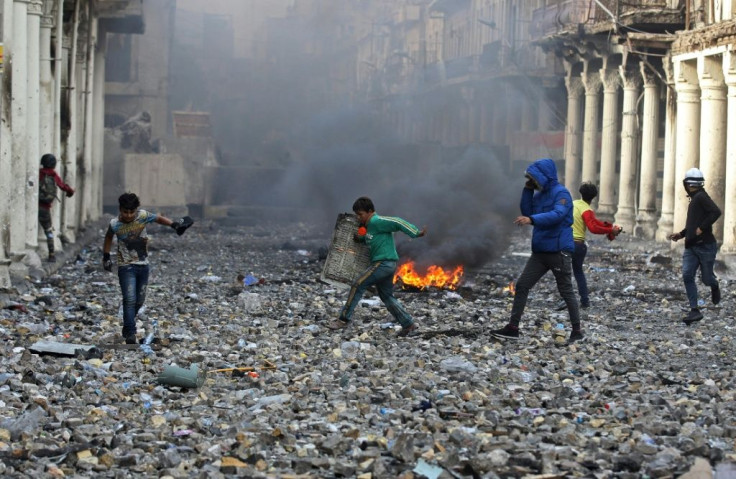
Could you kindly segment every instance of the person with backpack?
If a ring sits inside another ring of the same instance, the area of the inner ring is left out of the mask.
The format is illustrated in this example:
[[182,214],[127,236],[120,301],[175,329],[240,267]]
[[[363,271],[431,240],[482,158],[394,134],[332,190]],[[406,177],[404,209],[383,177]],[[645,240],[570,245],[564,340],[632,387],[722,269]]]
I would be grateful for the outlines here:
[[51,209],[54,199],[57,199],[57,187],[64,191],[67,197],[72,197],[75,192],[74,188],[66,184],[56,172],[55,167],[58,159],[52,154],[48,153],[41,156],[41,166],[39,174],[39,201],[38,218],[47,239],[48,251],[48,262],[54,263],[56,260],[54,249],[54,238],[52,221],[51,216]]

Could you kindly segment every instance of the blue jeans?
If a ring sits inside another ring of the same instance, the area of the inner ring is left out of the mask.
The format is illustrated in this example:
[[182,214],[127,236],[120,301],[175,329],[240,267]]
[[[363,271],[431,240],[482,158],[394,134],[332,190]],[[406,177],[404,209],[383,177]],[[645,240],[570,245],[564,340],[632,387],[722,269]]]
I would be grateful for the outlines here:
[[683,259],[683,271],[682,273],[688,300],[691,309],[698,308],[698,295],[695,277],[698,267],[700,267],[701,273],[701,279],[704,285],[712,287],[718,284],[713,271],[716,253],[717,253],[717,243],[711,243],[692,246],[684,250]]
[[143,305],[145,300],[149,274],[149,265],[126,265],[118,268],[118,275],[123,297],[123,327],[122,334],[124,338],[136,334],[136,314]]
[[587,245],[583,242],[575,242],[575,249],[572,258],[572,269],[578,288],[580,299],[580,305],[587,308],[590,304],[589,299],[589,291],[587,285],[587,281],[583,269],[584,260],[587,254]]
[[393,278],[397,265],[395,261],[379,261],[374,263],[356,279],[350,290],[347,301],[340,314],[340,319],[347,322],[349,321],[360,300],[369,286],[375,285],[378,290],[379,297],[392,315],[399,323],[403,327],[410,326],[413,322],[412,318],[406,311],[393,294]]

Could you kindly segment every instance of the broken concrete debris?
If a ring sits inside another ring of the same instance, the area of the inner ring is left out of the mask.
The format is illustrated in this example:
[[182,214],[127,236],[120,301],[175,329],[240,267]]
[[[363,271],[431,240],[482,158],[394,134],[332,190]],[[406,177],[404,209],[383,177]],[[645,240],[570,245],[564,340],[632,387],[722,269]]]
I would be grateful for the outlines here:
[[[401,339],[385,308],[368,294],[349,328],[335,333],[324,327],[341,309],[347,292],[319,281],[329,232],[299,224],[300,238],[292,237],[293,225],[210,229],[177,239],[155,234],[153,245],[177,253],[156,256],[146,306],[138,322],[141,339],[156,331],[150,350],[102,347],[121,342],[118,279],[88,266],[101,256],[94,245],[54,275],[0,295],[0,329],[3,366],[0,375],[0,474],[9,476],[180,477],[441,477],[665,477],[733,470],[736,406],[734,283],[722,280],[723,300],[714,308],[705,295],[705,320],[687,328],[680,321],[686,303],[677,254],[634,240],[591,242],[587,263],[592,302],[584,326],[587,341],[565,347],[569,324],[566,311],[556,311],[559,297],[552,277],[543,279],[531,296],[521,324],[522,338],[513,344],[494,341],[486,332],[505,323],[513,300],[507,285],[521,272],[529,239],[521,235],[501,257],[480,270],[468,271],[458,290],[397,291],[401,300],[422,325],[421,336]],[[258,281],[233,281],[242,271],[258,271]]]

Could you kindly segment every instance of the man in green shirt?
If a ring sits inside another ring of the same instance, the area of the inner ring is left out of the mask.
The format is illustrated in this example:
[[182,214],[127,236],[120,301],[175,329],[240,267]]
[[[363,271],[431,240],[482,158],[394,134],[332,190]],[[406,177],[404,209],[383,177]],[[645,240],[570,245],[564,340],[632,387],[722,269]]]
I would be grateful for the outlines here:
[[387,217],[376,214],[372,200],[367,197],[360,197],[353,203],[353,210],[362,226],[355,236],[355,241],[367,243],[370,248],[371,266],[359,276],[351,287],[348,298],[340,314],[339,318],[328,324],[329,328],[335,330],[346,328],[355,309],[368,287],[373,285],[377,287],[380,298],[394,318],[398,321],[402,328],[398,335],[403,337],[412,335],[417,331],[418,327],[409,314],[394,296],[393,291],[393,278],[396,270],[399,257],[394,243],[393,232],[401,231],[412,238],[423,237],[426,233],[426,229],[419,230],[416,226],[398,217]]

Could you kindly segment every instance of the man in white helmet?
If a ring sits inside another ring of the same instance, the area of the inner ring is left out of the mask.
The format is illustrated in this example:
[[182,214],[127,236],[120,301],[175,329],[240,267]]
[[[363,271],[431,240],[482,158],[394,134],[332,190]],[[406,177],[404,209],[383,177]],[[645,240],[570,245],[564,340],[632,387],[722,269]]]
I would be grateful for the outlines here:
[[690,200],[687,215],[685,229],[669,236],[673,242],[685,238],[685,248],[683,256],[683,278],[688,299],[691,310],[683,320],[686,325],[702,320],[703,316],[698,307],[698,295],[695,277],[698,268],[701,268],[701,278],[703,283],[711,288],[711,298],[714,305],[720,303],[721,295],[718,281],[714,274],[713,269],[718,246],[712,231],[712,225],[721,215],[721,211],[704,189],[704,178],[702,172],[696,168],[691,168],[686,173],[683,183]]

